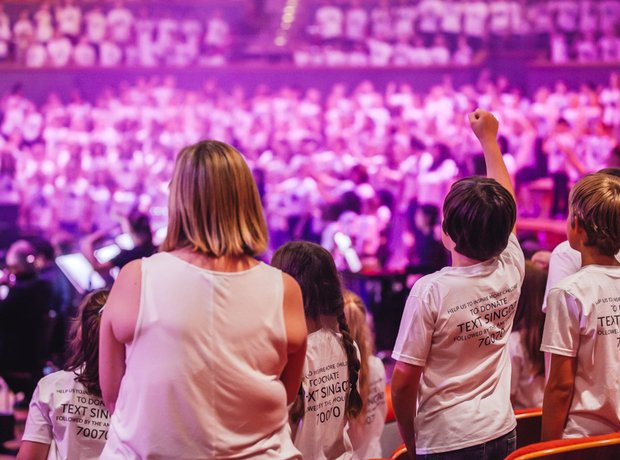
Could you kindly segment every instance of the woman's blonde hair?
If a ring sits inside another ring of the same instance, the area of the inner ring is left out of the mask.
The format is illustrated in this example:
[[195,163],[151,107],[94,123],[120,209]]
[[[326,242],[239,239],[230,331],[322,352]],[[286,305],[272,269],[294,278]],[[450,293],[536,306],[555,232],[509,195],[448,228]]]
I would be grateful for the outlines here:
[[577,219],[586,232],[587,237],[586,246],[596,247],[601,255],[614,256],[620,249],[620,178],[607,174],[598,173],[585,176],[571,189],[569,201],[572,214],[571,226],[575,225],[574,219]]
[[221,142],[208,140],[183,148],[178,154],[170,187],[168,230],[161,249],[165,251],[188,247],[213,257],[246,255],[254,256],[266,250],[268,239],[267,228],[258,191],[250,170],[242,156],[234,147]]
[[360,393],[363,403],[363,412],[365,412],[368,406],[369,388],[369,358],[375,351],[374,337],[370,326],[369,325],[366,308],[361,298],[356,294],[347,290],[344,293],[344,311],[352,338],[358,346],[361,362],[359,376],[359,385]]

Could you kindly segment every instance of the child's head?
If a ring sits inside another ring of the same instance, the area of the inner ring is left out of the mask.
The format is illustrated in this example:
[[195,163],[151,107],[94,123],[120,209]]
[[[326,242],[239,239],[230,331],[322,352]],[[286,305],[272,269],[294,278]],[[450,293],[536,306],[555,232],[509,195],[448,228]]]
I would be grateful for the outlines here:
[[279,248],[275,253],[272,259],[272,265],[293,277],[301,287],[306,317],[316,320],[320,320],[320,316],[333,316],[337,318],[340,331],[342,335],[342,341],[347,357],[349,380],[349,386],[346,404],[346,411],[348,416],[355,417],[362,411],[362,401],[357,388],[360,369],[360,363],[354,341],[349,331],[349,327],[344,312],[344,301],[340,279],[333,259],[330,252],[317,244],[301,241],[287,243]]
[[108,298],[109,290],[97,290],[87,295],[82,302],[79,309],[79,314],[72,329],[71,340],[68,351],[69,357],[64,370],[72,371],[77,375],[76,380],[83,384],[89,393],[101,397],[101,390],[99,384],[98,362],[99,356],[99,335],[101,316],[101,312]]
[[[570,193],[569,200],[570,213],[568,223],[573,230],[578,222],[580,228],[584,230],[586,238],[584,242],[585,246],[595,248],[598,253],[603,256],[613,257],[620,249],[620,178],[609,174],[598,173],[585,176],[574,186]],[[575,244],[569,238],[572,247]]]
[[344,303],[339,275],[330,252],[318,245],[313,243],[297,241],[299,242],[290,242],[280,247],[274,254],[271,265],[280,269],[294,278],[301,287],[304,304],[304,310],[307,318],[318,319],[320,315],[337,316],[344,314]]
[[493,179],[481,177],[468,177],[454,183],[445,199],[443,209],[444,218],[442,225],[443,232],[450,237],[455,244],[454,249],[459,253],[471,259],[483,261],[499,255],[506,248],[508,240],[516,221],[516,204],[511,194],[506,189]]

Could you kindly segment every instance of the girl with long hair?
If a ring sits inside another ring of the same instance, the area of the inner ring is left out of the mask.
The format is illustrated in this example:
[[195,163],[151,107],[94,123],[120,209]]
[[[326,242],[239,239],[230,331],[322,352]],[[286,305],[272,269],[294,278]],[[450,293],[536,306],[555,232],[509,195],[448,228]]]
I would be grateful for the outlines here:
[[107,300],[109,291],[100,289],[89,294],[83,301],[73,328],[68,360],[65,369],[48,375],[40,379],[31,401],[22,442],[18,456],[20,460],[64,459],[71,458],[86,460],[99,458],[107,438],[109,418],[109,414],[104,405],[99,384],[98,360],[99,356],[99,335],[101,312]]
[[348,432],[350,420],[360,415],[363,404],[358,388],[360,361],[358,349],[351,335],[344,310],[344,301],[340,279],[332,256],[327,250],[316,244],[307,242],[291,242],[280,247],[273,256],[272,265],[291,275],[299,284],[301,288],[307,327],[309,332],[303,379],[297,398],[290,411],[290,418],[295,446],[300,450],[305,458],[316,460],[330,460],[355,458]]
[[545,318],[542,308],[547,277],[547,271],[540,268],[530,261],[526,261],[525,268],[525,276],[515,316],[513,330],[509,337],[508,347],[512,365],[511,382],[511,401],[515,409],[542,407],[545,379],[545,372],[544,353],[540,351]]
[[345,301],[345,314],[351,335],[360,350],[360,359],[359,388],[364,407],[359,417],[351,420],[350,437],[358,459],[377,458],[382,456],[380,438],[383,432],[387,410],[385,395],[386,379],[385,369],[383,363],[379,357],[375,356],[375,342],[367,310],[361,298],[356,294],[347,290],[344,295]]

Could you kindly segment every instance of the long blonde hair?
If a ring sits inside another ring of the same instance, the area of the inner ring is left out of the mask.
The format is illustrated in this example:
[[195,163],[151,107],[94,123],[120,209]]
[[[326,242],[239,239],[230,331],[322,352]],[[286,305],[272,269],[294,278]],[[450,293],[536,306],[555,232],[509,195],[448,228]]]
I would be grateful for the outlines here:
[[266,250],[268,239],[267,227],[257,188],[249,168],[242,156],[236,149],[229,145],[218,141],[208,140],[183,148],[178,154],[170,187],[168,228],[167,235],[160,249],[167,251],[187,247],[212,257],[249,255],[254,256]]
[[362,411],[365,413],[368,406],[369,386],[369,358],[375,351],[375,346],[373,334],[369,325],[366,308],[361,298],[356,294],[348,290],[344,292],[344,310],[351,336],[357,345],[360,352],[360,357],[359,388],[363,403],[363,407]]

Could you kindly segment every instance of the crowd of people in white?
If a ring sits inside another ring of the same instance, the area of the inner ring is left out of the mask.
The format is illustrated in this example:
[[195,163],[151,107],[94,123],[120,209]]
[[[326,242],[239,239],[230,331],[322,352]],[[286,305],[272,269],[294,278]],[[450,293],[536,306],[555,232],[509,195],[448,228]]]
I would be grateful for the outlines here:
[[63,0],[53,4],[48,1],[42,2],[38,8],[33,10],[23,9],[17,17],[10,17],[0,2],[0,62],[11,62],[33,68],[46,66],[57,67],[73,66],[82,67],[100,66],[105,67],[129,66],[154,67],[162,65],[181,67],[193,65],[221,65],[227,61],[231,40],[230,27],[222,11],[209,9],[204,11],[204,18],[189,13],[181,18],[168,14],[157,15],[144,4],[139,8],[128,8],[121,0],[108,4],[95,4],[87,8],[73,0]]
[[[310,6],[309,23],[304,26],[301,41],[291,40],[290,50],[295,64],[301,66],[391,66],[464,65],[478,62],[489,53],[516,50],[531,54],[532,59],[543,57],[554,63],[577,62],[620,62],[620,2],[613,0],[385,0],[374,2],[359,0],[343,0],[339,2],[322,1]],[[17,10],[14,4],[10,15],[0,3],[0,62],[9,62],[30,67],[100,66],[105,67],[130,66],[150,67],[163,66],[221,65],[229,61],[237,33],[222,10],[206,9],[201,17],[192,10],[180,13],[159,13],[143,4],[127,6],[121,1],[85,5],[75,0],[43,1],[37,8]]]
[[294,52],[295,61],[300,65],[402,66],[411,65],[465,65],[476,61],[484,52],[499,52],[509,49],[531,52],[534,59],[543,56],[556,63],[574,61],[586,63],[599,61],[610,62],[620,61],[620,2],[612,0],[414,0],[367,2],[360,0],[345,0],[341,2],[321,2],[317,7],[306,30],[306,44]]
[[[478,172],[479,150],[464,115],[474,107],[491,108],[502,121],[504,153],[519,186],[535,178],[563,171],[572,181],[584,173],[620,163],[620,150],[616,145],[620,129],[620,78],[614,74],[607,85],[571,90],[559,81],[554,88],[540,87],[530,99],[508,85],[507,79],[481,79],[477,84],[454,88],[448,80],[421,95],[408,84],[392,83],[380,91],[367,81],[348,91],[345,84],[335,84],[327,95],[315,89],[271,88],[260,86],[251,94],[241,88],[225,92],[212,80],[199,89],[181,89],[173,77],[144,79],[104,91],[87,101],[76,90],[66,102],[54,93],[40,106],[22,95],[18,88],[0,99],[0,189],[3,202],[20,203],[20,227],[49,236],[60,229],[78,235],[115,225],[114,215],[126,215],[137,206],[150,213],[155,229],[165,224],[168,184],[174,156],[181,147],[207,137],[229,142],[243,152],[256,175],[264,201],[274,249],[288,239],[322,240],[326,247],[350,243],[333,240],[338,231],[349,236],[360,257],[374,256],[387,247],[381,266],[399,269],[409,263],[410,248],[393,245],[414,245],[411,226],[419,222],[407,216],[412,204],[440,206],[451,183],[458,177]],[[520,210],[536,214],[535,200],[528,199],[523,185]],[[389,238],[392,230],[399,238]]]

